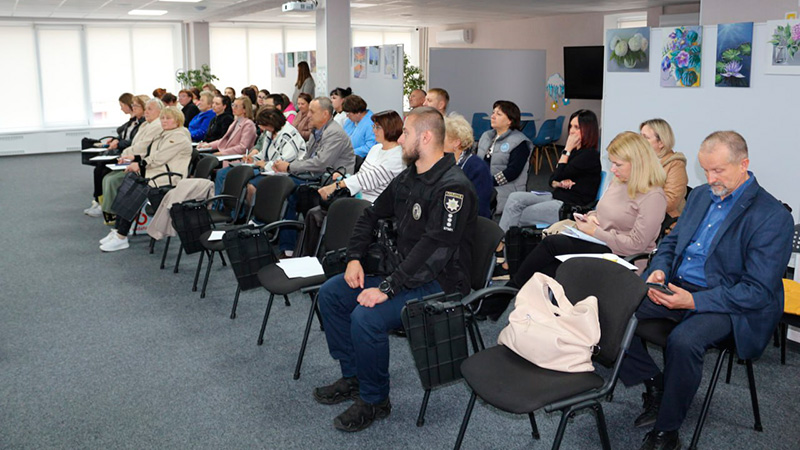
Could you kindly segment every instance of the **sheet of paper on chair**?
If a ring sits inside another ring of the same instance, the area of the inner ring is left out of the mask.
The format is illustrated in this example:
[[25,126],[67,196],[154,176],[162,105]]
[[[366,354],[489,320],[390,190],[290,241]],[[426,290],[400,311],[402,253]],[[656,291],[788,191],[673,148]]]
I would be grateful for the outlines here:
[[106,148],[87,148],[89,149],[84,149],[80,151],[83,153],[101,153],[107,150]]
[[292,258],[284,259],[277,263],[277,264],[285,273],[288,278],[312,277],[313,276],[324,275],[324,271],[318,259],[314,257],[308,256],[309,257]]
[[634,271],[638,270],[637,266],[630,263],[623,258],[616,255],[612,253],[588,253],[586,254],[573,254],[559,255],[555,257],[560,261],[564,262],[572,258],[583,257],[604,259],[612,261],[617,263],[630,270]]
[[607,246],[605,242],[600,240],[581,231],[574,227],[566,227],[561,234],[569,236],[575,238],[594,243]]
[[95,156],[89,159],[89,161],[107,161],[116,160],[120,157],[119,156],[111,155],[98,155],[100,156]]
[[216,231],[212,231],[208,239],[210,241],[217,241],[222,240],[223,237],[225,233],[224,229],[223,231],[215,230]]
[[122,170],[124,170],[130,164],[106,164],[106,167],[113,171]]
[[217,156],[218,161],[235,160],[242,159],[243,155],[236,154],[234,155],[221,155]]

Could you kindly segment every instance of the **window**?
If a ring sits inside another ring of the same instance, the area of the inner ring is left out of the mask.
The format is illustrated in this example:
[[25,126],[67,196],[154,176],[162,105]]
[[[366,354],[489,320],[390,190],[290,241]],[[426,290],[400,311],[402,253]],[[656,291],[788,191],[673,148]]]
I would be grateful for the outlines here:
[[633,15],[627,15],[620,17],[617,21],[617,28],[634,28],[647,27],[647,13],[638,13]]
[[37,27],[41,84],[43,121],[45,126],[88,125],[87,114],[85,108],[85,88],[83,68],[83,54],[81,40],[81,27],[52,28],[48,27]]
[[87,56],[90,91],[91,112],[94,123],[103,123],[114,124],[123,123],[126,119],[126,115],[119,109],[118,98],[122,93],[127,92],[134,94],[144,93],[133,89],[132,68],[132,59],[128,57],[115,58],[109,58],[109,55],[130,55],[131,41],[131,29],[106,27],[87,27]]
[[13,64],[4,64],[3,70],[0,70],[0,85],[5,86],[7,92],[18,93],[21,104],[16,107],[0,109],[0,131],[34,128],[40,127],[42,123],[39,84],[37,67],[35,39],[33,25],[0,26],[0,53],[6,61],[13,61]]

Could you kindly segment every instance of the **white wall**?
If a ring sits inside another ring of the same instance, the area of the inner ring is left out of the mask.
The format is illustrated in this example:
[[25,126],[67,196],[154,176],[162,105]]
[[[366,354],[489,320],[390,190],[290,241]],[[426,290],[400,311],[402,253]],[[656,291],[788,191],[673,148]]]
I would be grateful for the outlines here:
[[[0,136],[0,156],[77,151],[81,149],[81,139],[84,137],[97,138],[110,135],[116,135],[116,127],[88,127],[77,129],[69,129],[14,133],[5,133]],[[76,156],[76,164],[80,157]]]

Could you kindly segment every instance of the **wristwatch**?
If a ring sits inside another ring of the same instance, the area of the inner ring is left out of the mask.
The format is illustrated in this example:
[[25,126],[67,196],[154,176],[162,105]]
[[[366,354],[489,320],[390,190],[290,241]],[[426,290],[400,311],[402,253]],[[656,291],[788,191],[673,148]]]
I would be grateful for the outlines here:
[[394,292],[391,286],[391,277],[388,277],[382,281],[379,285],[378,288],[381,292],[385,294],[390,298],[394,297]]

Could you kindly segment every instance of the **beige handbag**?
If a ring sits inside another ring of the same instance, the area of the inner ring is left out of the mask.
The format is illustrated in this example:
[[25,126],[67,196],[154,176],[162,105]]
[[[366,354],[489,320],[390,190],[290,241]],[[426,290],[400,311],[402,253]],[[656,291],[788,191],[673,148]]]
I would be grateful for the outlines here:
[[[537,272],[522,288],[517,295],[514,308],[509,317],[509,325],[502,330],[498,339],[498,344],[504,345],[527,360],[542,368],[565,372],[589,372],[595,370],[590,359],[601,337],[598,315],[597,297],[590,296],[574,305],[567,299],[561,285],[552,278]],[[558,306],[551,301],[551,292]]]

